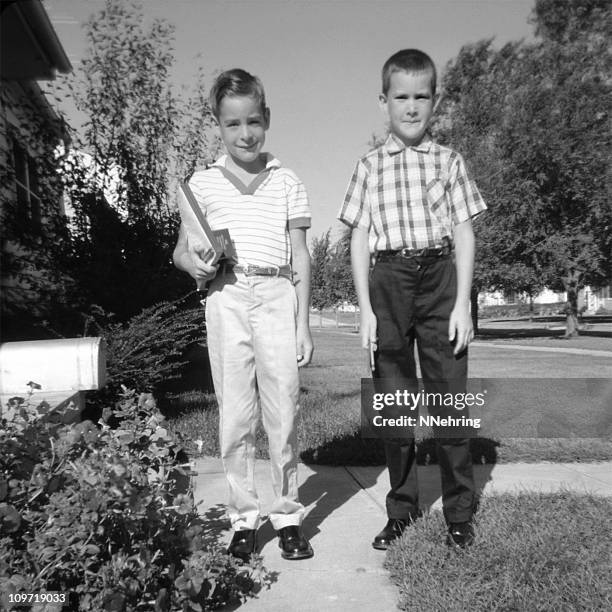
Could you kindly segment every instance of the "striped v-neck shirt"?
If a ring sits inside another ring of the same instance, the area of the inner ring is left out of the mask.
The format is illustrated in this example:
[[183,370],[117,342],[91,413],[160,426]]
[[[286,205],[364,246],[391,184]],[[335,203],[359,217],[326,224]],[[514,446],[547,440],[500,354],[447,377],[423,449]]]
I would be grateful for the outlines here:
[[386,142],[368,153],[358,161],[348,187],[338,218],[350,227],[359,227],[369,231],[369,252],[407,248],[416,249],[439,246],[445,236],[452,237],[453,227],[471,218],[487,208],[476,186],[468,177],[463,159],[458,153],[427,138],[418,145],[408,147],[391,134]]
[[250,264],[264,266],[284,265],[290,263],[291,253],[289,229],[310,227],[311,215],[305,187],[292,170],[281,166],[280,161],[266,153],[266,168],[247,186],[225,167],[227,156],[223,156],[208,168],[194,173],[189,184],[212,229],[228,229],[233,244],[240,264]]

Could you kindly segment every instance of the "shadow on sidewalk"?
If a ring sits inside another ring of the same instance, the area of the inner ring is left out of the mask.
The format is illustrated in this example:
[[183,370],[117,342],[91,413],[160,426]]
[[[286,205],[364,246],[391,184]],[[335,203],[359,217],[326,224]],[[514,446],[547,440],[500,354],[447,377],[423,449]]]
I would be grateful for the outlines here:
[[[375,485],[379,476],[386,468],[382,465],[369,468],[366,486],[356,480],[352,474],[343,467],[320,465],[308,465],[313,472],[299,488],[299,497],[302,504],[307,507],[314,505],[309,511],[303,526],[305,535],[309,540],[320,532],[320,525],[331,515],[336,512],[363,488],[368,488]],[[266,522],[257,536],[261,547],[277,537],[270,523]]]
[[[330,516],[337,511],[362,489],[367,490],[374,488],[380,478],[387,478],[383,447],[381,440],[362,438],[357,434],[355,438],[334,440],[324,446],[333,446],[341,452],[343,442],[346,447],[347,455],[345,463],[339,467],[335,461],[334,466],[309,463],[308,468],[314,472],[300,487],[299,492],[300,501],[307,507],[314,505],[310,510],[304,524],[305,535],[310,539],[320,532],[319,526]],[[439,468],[433,468],[437,463],[435,440],[431,437],[418,442],[416,459],[421,477],[419,484],[420,507],[422,512],[428,512],[436,501],[441,497],[441,486]],[[484,437],[470,439],[470,450],[474,467],[477,506],[483,490],[491,478],[491,473],[497,460],[497,448],[500,442]],[[259,531],[258,539],[261,548],[277,536],[270,523],[266,522]],[[385,514],[385,496],[387,488],[387,480],[383,492],[375,501],[381,506],[381,516]],[[348,449],[356,450],[356,444],[363,453],[356,452],[349,457]],[[332,450],[321,448],[323,456]],[[431,466],[424,474],[423,466]],[[435,477],[425,475],[435,472]],[[377,457],[379,461],[372,461],[372,457]]]
[[203,529],[202,536],[203,544],[207,547],[225,546],[223,532],[231,528],[229,520],[227,517],[225,505],[220,503],[208,508],[205,512],[199,514],[202,521],[201,525]]

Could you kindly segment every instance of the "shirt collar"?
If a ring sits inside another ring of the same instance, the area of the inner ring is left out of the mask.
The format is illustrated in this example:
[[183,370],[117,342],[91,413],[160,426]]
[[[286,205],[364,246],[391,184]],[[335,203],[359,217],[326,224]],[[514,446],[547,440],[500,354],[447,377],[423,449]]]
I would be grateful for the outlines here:
[[407,147],[398,137],[393,134],[389,134],[384,144],[384,146],[388,154],[393,155],[402,152],[404,149],[409,148],[415,151],[426,153],[429,153],[432,142],[431,138],[427,135],[425,135],[422,141],[417,145]]
[[[270,153],[263,153],[266,157],[266,162],[265,171],[282,167],[281,166],[281,162]],[[226,168],[227,154],[223,154],[223,155],[210,165],[210,167],[221,167]]]

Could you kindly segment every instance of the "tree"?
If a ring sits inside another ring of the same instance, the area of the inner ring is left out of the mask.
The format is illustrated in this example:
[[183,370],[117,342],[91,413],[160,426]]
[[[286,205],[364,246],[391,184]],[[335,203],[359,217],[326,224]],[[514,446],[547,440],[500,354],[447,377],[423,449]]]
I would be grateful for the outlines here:
[[352,278],[350,255],[350,241],[351,231],[348,227],[337,242],[331,246],[330,239],[330,229],[319,238],[313,239],[311,249],[312,273],[312,306],[321,313],[326,308],[332,308],[337,309],[342,303],[347,302],[357,305],[357,300]]
[[[104,8],[90,17],[85,27],[89,46],[75,78],[68,83],[77,106],[87,117],[81,134],[76,137],[77,147],[90,153],[92,170],[83,169],[82,157],[70,157],[64,175],[74,211],[72,272],[86,301],[97,304],[124,320],[153,303],[178,297],[192,288],[187,276],[177,274],[171,263],[171,255],[178,232],[179,219],[172,197],[176,184],[202,162],[208,161],[215,142],[210,133],[211,117],[201,72],[195,82],[194,93],[186,102],[174,93],[171,82],[173,26],[162,20],[145,21],[142,5],[132,0],[106,0]],[[114,195],[112,203],[104,194]]]
[[435,129],[441,139],[463,152],[490,208],[476,225],[477,249],[475,287],[523,291],[531,295],[544,286],[568,292],[567,336],[576,333],[578,290],[588,284],[599,287],[609,281],[612,223],[607,191],[607,161],[610,151],[610,133],[607,127],[610,98],[610,52],[606,42],[612,29],[610,15],[600,0],[561,1],[539,0],[533,13],[537,32],[543,39],[534,44],[512,43],[495,52],[489,40],[464,47],[448,68],[443,79],[444,95]]
[[330,230],[318,238],[313,239],[311,245],[311,299],[312,307],[321,312],[332,305],[327,276],[327,271],[330,255]]
[[327,276],[331,291],[332,302],[336,307],[345,302],[356,305],[357,299],[352,276],[350,251],[351,233],[351,228],[345,228],[341,236],[330,250],[330,255],[328,264]]

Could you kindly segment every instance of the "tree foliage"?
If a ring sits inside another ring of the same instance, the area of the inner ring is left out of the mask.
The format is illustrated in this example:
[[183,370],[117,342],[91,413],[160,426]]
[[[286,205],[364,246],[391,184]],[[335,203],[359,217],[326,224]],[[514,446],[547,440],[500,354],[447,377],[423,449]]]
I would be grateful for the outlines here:
[[328,308],[336,308],[345,302],[356,305],[357,301],[352,278],[350,255],[350,229],[346,229],[335,243],[331,243],[329,230],[319,238],[313,239],[311,248],[312,270],[312,306],[319,311]]
[[331,288],[332,302],[336,305],[346,302],[357,305],[357,299],[352,277],[350,250],[351,234],[350,228],[345,228],[340,237],[331,250],[330,257],[328,264],[328,282]]
[[210,160],[210,153],[218,147],[210,132],[211,114],[205,94],[203,75],[199,71],[190,95],[178,95],[172,82],[174,28],[163,20],[146,21],[142,6],[134,1],[106,0],[104,7],[85,24],[88,48],[75,77],[67,84],[79,110],[88,118],[74,139],[79,154],[67,157],[64,172],[66,186],[74,212],[72,222],[72,273],[77,280],[85,302],[97,304],[124,320],[144,308],[164,299],[174,299],[191,289],[188,277],[176,273],[171,262],[171,255],[178,232],[179,218],[174,202],[177,181],[181,180],[197,166]]
[[586,285],[601,286],[610,281],[612,215],[609,204],[608,183],[610,83],[609,76],[611,57],[607,41],[612,30],[612,19],[599,0],[562,1],[538,0],[534,12],[535,31],[542,37],[534,43],[511,43],[496,52],[489,39],[463,47],[458,57],[449,64],[443,79],[443,95],[434,129],[438,138],[463,152],[490,208],[476,224],[477,248],[475,287],[522,291],[532,295],[544,286],[568,292],[568,325],[574,325],[577,312],[577,291]]
[[313,239],[311,245],[311,303],[313,308],[320,311],[331,306],[332,302],[330,294],[327,273],[330,256],[330,230],[318,238]]

